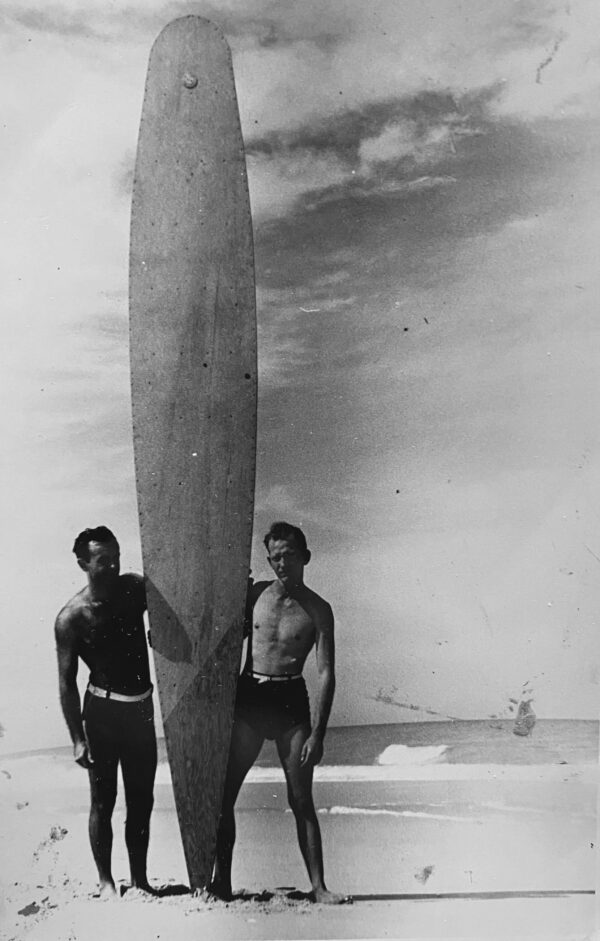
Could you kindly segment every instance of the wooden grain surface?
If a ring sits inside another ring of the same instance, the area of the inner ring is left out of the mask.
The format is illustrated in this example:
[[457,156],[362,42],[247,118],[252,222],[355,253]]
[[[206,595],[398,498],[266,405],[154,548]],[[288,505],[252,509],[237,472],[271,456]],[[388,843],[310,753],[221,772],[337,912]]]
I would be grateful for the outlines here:
[[252,234],[244,155],[229,48],[219,30],[207,21],[191,15],[168,24],[157,39],[150,56],[138,144],[133,191],[130,252],[130,344],[135,462],[144,569],[147,581],[149,615],[160,702],[179,819],[191,888],[203,888],[210,880],[242,640],[242,626],[252,530],[256,435],[256,324]]

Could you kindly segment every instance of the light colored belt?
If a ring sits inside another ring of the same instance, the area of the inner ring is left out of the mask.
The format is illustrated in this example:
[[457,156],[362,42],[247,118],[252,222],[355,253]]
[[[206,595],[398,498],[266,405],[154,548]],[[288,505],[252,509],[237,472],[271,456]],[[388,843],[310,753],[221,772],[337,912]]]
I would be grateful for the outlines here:
[[143,693],[135,695],[128,695],[116,693],[110,690],[106,690],[89,683],[87,688],[90,693],[98,697],[123,702],[138,702],[147,699],[152,693],[152,686]]
[[301,673],[290,675],[292,674],[270,675],[264,674],[252,671],[245,671],[244,675],[256,680],[260,683],[271,682],[285,682],[299,679],[302,675]]

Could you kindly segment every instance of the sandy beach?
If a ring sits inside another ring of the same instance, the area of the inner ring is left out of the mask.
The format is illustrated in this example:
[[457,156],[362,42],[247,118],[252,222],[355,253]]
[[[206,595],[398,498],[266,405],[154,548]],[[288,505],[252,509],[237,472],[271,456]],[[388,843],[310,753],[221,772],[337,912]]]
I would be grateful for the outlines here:
[[316,771],[315,796],[323,832],[328,886],[353,895],[353,904],[332,908],[311,903],[306,895],[308,887],[279,770],[268,765],[255,768],[238,801],[238,834],[233,875],[236,898],[230,904],[195,899],[188,891],[167,762],[159,763],[149,860],[149,875],[160,894],[153,899],[127,889],[128,868],[123,838],[124,808],[120,797],[115,814],[114,873],[122,894],[118,901],[104,902],[95,897],[95,871],[87,840],[87,780],[72,764],[67,750],[0,759],[1,806],[5,849],[0,870],[2,886],[1,937],[7,941],[103,941],[107,938],[184,939],[449,938],[592,938],[595,924],[596,764],[454,764],[442,761],[440,750],[431,747],[410,751],[411,761],[387,765],[326,765]]

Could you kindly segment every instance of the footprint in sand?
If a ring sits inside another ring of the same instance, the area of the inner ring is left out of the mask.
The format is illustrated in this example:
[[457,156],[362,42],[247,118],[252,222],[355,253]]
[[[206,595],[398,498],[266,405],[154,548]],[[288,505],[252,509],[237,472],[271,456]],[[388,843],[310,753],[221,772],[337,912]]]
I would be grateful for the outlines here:
[[432,874],[434,870],[434,866],[430,865],[425,867],[420,871],[414,874],[414,878],[419,882],[424,885],[428,880]]
[[33,859],[37,862],[42,851],[65,838],[69,832],[66,828],[59,826],[51,826],[49,837],[41,842],[33,855]]

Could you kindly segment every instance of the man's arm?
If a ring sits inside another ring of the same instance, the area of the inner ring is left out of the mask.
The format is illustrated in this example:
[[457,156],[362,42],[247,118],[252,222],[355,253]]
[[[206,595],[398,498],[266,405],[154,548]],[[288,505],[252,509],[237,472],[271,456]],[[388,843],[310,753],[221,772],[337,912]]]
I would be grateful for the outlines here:
[[254,602],[253,595],[254,582],[251,576],[248,577],[246,600],[245,605],[243,632],[244,639],[250,635],[252,627],[252,615]]
[[83,767],[88,768],[93,763],[89,751],[84,731],[81,710],[80,698],[76,680],[78,665],[78,657],[75,647],[72,623],[68,613],[61,612],[58,616],[55,625],[55,634],[58,665],[60,702],[73,744],[73,748],[75,761]]
[[327,727],[335,690],[335,656],[334,633],[334,619],[331,607],[325,601],[316,618],[316,655],[319,687],[315,709],[315,715],[311,734],[305,743],[301,755],[301,764],[319,764],[323,754],[323,742]]

